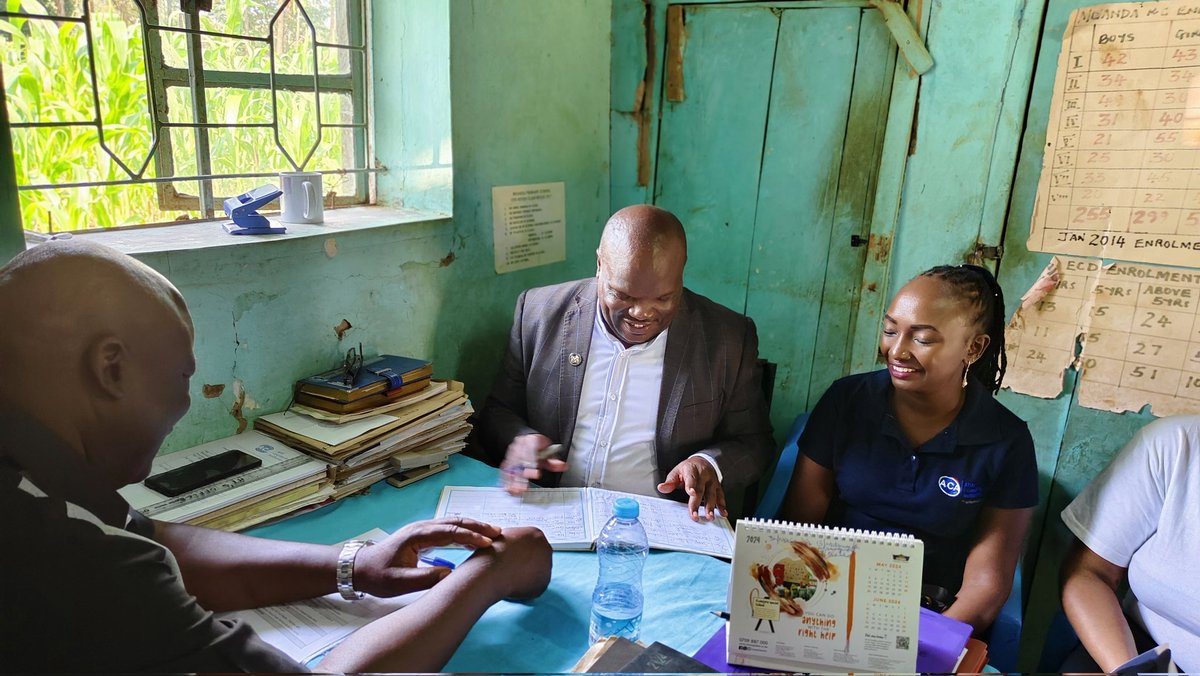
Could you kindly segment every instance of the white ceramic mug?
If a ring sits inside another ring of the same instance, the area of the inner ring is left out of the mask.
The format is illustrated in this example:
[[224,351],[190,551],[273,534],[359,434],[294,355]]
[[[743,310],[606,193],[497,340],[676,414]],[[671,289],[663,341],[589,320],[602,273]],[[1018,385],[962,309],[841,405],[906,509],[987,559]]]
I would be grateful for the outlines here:
[[318,224],[323,222],[323,191],[321,174],[317,172],[282,172],[279,177],[282,194],[282,206],[281,221],[288,223],[298,223]]

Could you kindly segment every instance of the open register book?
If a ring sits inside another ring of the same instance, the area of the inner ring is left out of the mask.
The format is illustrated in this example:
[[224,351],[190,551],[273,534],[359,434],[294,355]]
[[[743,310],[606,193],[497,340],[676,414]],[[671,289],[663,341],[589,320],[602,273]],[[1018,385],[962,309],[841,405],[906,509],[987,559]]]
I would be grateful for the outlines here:
[[739,520],[732,568],[730,611],[726,650],[728,663],[791,671],[822,672],[914,672],[917,663],[920,598],[923,558],[923,542],[911,536],[838,529],[776,521]]
[[463,516],[502,527],[535,526],[542,530],[553,548],[561,550],[591,550],[602,528],[611,516],[613,502],[620,497],[634,498],[640,505],[639,519],[646,531],[650,548],[706,554],[728,559],[733,555],[733,531],[725,517],[697,522],[691,520],[686,504],[666,499],[595,488],[531,488],[521,497],[512,497],[503,488],[445,486],[436,511],[436,517]]

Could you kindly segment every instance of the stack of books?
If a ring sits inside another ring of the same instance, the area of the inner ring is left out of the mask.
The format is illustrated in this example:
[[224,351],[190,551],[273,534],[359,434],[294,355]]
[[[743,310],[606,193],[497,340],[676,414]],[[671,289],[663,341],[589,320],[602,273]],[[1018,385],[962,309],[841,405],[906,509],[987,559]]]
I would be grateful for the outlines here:
[[408,395],[422,390],[431,384],[432,364],[426,360],[390,355],[380,355],[358,364],[349,364],[302,379],[296,383],[294,398],[296,404],[339,415],[356,413],[385,407]]
[[158,477],[167,472],[191,466],[229,451],[239,451],[260,461],[235,474],[208,482],[171,497],[142,483],[125,486],[119,492],[131,506],[147,516],[164,521],[199,525],[223,530],[236,531],[330,499],[334,494],[328,464],[256,431],[247,432],[155,458],[150,476]]
[[330,465],[333,479],[333,498],[337,499],[360,491],[378,480],[400,475],[393,483],[402,483],[446,469],[448,456],[464,449],[471,426],[466,420],[473,410],[461,382],[434,380],[418,391],[392,400],[384,406],[356,413],[337,414],[296,404],[287,411],[263,416],[255,421],[256,429]]

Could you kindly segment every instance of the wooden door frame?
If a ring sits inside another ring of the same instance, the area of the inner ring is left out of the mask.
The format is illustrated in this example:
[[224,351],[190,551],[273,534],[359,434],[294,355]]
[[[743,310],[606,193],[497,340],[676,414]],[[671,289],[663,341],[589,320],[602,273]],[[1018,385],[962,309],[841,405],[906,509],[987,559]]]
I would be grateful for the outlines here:
[[[788,9],[809,9],[847,7],[873,8],[868,0],[778,0],[774,2],[746,2],[738,0],[706,0],[702,2],[681,2],[673,0],[613,0],[610,108],[610,212],[634,203],[653,203],[662,93],[663,89],[668,6],[675,5],[707,5],[730,4]],[[889,298],[892,248],[898,219],[920,82],[920,78],[903,59],[896,59],[889,107],[866,244],[868,248],[861,281],[862,296],[854,319],[850,358],[851,372],[866,370],[875,365],[879,323]],[[906,11],[923,41],[930,21],[927,0],[909,0]]]

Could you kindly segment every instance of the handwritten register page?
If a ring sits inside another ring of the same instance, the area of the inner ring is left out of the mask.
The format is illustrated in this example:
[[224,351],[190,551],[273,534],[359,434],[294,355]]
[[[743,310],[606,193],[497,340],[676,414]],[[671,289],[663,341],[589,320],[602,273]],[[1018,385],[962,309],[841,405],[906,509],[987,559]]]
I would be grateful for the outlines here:
[[1082,406],[1115,412],[1136,411],[1149,404],[1154,415],[1163,416],[1195,412],[1200,405],[1200,271],[1123,263],[1104,264],[1095,260],[1056,256],[1023,300],[1006,332],[1009,374],[1004,386],[1029,395],[1054,397],[1061,393],[1064,370],[1073,365],[1080,373],[1078,400]]
[[1062,43],[1047,130],[1047,141],[1028,246],[1029,250],[1173,265],[1200,266],[1200,0],[1168,0],[1160,2],[1104,4],[1074,10]]
[[612,504],[618,497],[634,498],[640,505],[639,521],[643,524],[651,548],[707,554],[728,559],[733,555],[734,531],[724,516],[708,521],[692,522],[686,504],[670,500],[596,488],[530,488],[523,496],[515,497],[496,487],[445,486],[436,510],[436,517],[463,516],[503,527],[534,526],[542,529],[553,548],[561,550],[587,550],[591,548],[604,525],[612,515]]

